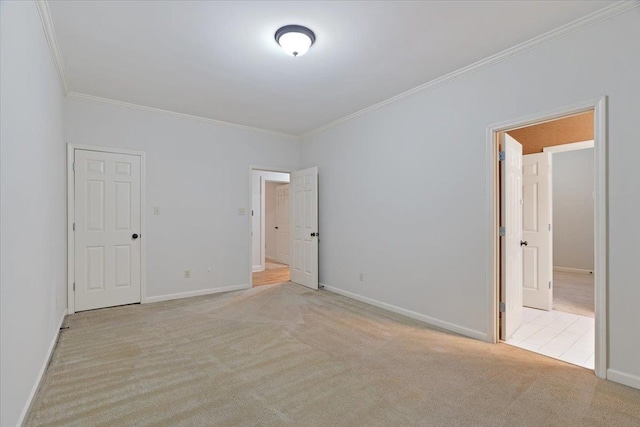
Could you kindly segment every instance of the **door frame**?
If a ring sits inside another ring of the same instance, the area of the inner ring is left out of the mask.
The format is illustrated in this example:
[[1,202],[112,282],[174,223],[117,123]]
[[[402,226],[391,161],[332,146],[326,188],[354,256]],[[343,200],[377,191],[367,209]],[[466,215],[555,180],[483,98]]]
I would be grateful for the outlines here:
[[[277,186],[284,185],[290,185],[290,181],[288,182],[281,181],[275,180],[268,180],[264,181],[264,185],[265,189],[264,194],[264,200],[262,200],[262,213],[261,213],[264,225],[262,226],[263,236],[263,242],[264,258],[266,259],[266,187],[267,183],[275,183],[279,185]],[[276,255],[275,260],[281,262],[277,260],[278,241],[277,243],[277,231],[276,234],[275,242],[276,248]],[[274,215],[276,215],[276,224],[277,222],[277,207]],[[276,194],[276,206],[277,204],[277,191]],[[267,262],[265,261],[265,266]]]
[[565,152],[576,151],[586,149],[594,148],[594,140],[588,140],[584,141],[565,144],[547,147],[543,147],[543,152],[554,154],[556,153]]
[[488,341],[495,343],[499,342],[499,305],[500,269],[499,222],[500,206],[498,142],[498,133],[558,119],[564,117],[594,110],[595,197],[595,256],[594,263],[595,297],[595,375],[606,380],[608,361],[607,299],[608,257],[608,219],[607,210],[608,204],[607,171],[607,96],[596,98],[526,116],[516,118],[488,126],[486,132],[486,211],[491,213],[487,218],[486,230],[489,247],[486,255],[487,271],[486,283],[487,289],[487,321]]
[[261,251],[262,255],[261,264],[264,268],[266,265],[266,186],[267,182],[278,183],[284,185],[290,182],[275,180],[267,180],[261,179],[261,210],[260,214],[261,226]]
[[146,153],[143,151],[137,151],[125,149],[77,144],[67,143],[67,239],[67,314],[71,314],[75,313],[75,294],[73,288],[75,280],[75,239],[73,227],[75,214],[75,183],[73,165],[75,156],[74,155],[75,150],[95,151],[99,152],[140,156],[141,160],[141,190],[140,194],[141,200],[140,210],[141,220],[141,228],[140,233],[141,239],[141,277],[140,296],[141,304],[146,303],[146,217],[145,213],[146,209]]
[[[253,170],[271,172],[286,173],[291,174],[295,169],[254,165],[249,165],[249,174],[248,209],[249,213],[250,213],[252,209],[253,197]],[[253,286],[253,250],[252,227],[252,216],[249,214],[247,223],[248,227],[249,245],[249,277],[247,289],[251,289]],[[264,254],[264,236],[265,232],[264,227],[265,227],[264,220],[264,201],[262,200],[264,193],[265,181],[261,179],[261,214],[261,242],[263,254]]]

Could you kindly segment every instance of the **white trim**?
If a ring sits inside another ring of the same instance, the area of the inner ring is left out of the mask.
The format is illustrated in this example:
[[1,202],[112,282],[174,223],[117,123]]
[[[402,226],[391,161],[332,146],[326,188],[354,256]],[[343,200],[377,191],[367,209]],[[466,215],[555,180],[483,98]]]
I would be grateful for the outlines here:
[[637,376],[625,373],[612,369],[607,369],[607,379],[633,388],[640,389],[640,376]]
[[164,113],[205,122],[234,127],[299,140],[347,121],[371,111],[419,92],[476,72],[517,55],[565,36],[586,27],[628,11],[640,5],[637,1],[625,0],[617,2],[574,21],[493,55],[430,81],[378,103],[301,134],[295,135],[208,118],[125,102],[97,96],[70,91],[67,81],[65,70],[50,14],[47,0],[37,0],[36,4],[42,21],[43,27],[63,89],[64,94],[70,97],[148,111]]
[[575,151],[585,149],[594,148],[594,140],[588,140],[584,141],[559,145],[548,147],[543,147],[543,152],[555,153],[562,152]]
[[44,0],[36,0],[36,6],[41,19],[42,24],[46,40],[48,44],[53,60],[62,88],[63,93],[65,96],[69,93],[69,89],[63,60],[59,48],[55,31],[48,4],[48,2]]
[[74,185],[75,181],[73,168],[75,147],[68,143],[67,146],[67,190],[66,194],[67,198],[67,282],[67,313],[71,314],[75,313],[75,295],[73,289],[73,285],[75,278],[75,241],[73,229],[73,225],[75,218],[74,214],[75,212],[75,190]]
[[134,155],[141,156],[145,156],[145,152],[143,151],[126,149],[109,147],[103,146],[98,146],[79,144],[74,144],[68,143],[68,145],[72,145],[73,149],[77,149],[89,151],[94,151],[111,153],[122,154]]
[[261,265],[253,265],[252,270],[252,272],[260,272],[265,270],[265,267]]
[[261,271],[264,271],[266,268],[266,229],[265,231],[266,223],[266,205],[266,183],[264,177],[261,176],[260,179],[260,241],[261,248],[260,249],[260,261]]
[[140,302],[143,303],[147,302],[146,293],[147,291],[146,286],[147,274],[146,270],[147,262],[147,247],[146,242],[147,238],[146,227],[146,155],[144,151],[138,151],[125,149],[67,143],[67,283],[67,299],[68,301],[67,314],[75,314],[75,294],[73,290],[73,284],[75,280],[75,242],[73,226],[74,221],[75,199],[74,176],[73,166],[76,149],[81,150],[104,152],[109,153],[133,155],[141,157],[141,191],[140,195],[141,199],[141,227],[140,231],[141,239],[141,289]]
[[587,111],[594,110],[595,195],[595,261],[594,266],[595,280],[595,374],[601,378],[606,378],[608,345],[607,326],[607,279],[608,275],[607,246],[607,143],[607,98],[604,96],[597,98],[488,126],[487,131],[486,179],[487,209],[494,214],[487,218],[486,229],[488,233],[487,240],[491,244],[487,253],[487,328],[490,342],[498,342],[498,325],[499,265],[498,240],[499,228],[498,211],[499,201],[498,182],[497,133],[527,126]]
[[[253,165],[249,165],[249,184],[248,201],[249,211],[251,211],[253,202],[253,170],[272,172],[287,173],[291,174],[294,170],[292,169],[267,166]],[[253,250],[252,227],[252,220],[251,215],[248,215],[249,219],[247,222],[248,226],[249,246],[249,288],[253,287],[253,272],[262,271],[265,266],[260,264],[261,270],[256,270],[256,266],[253,265]],[[264,256],[262,259],[263,264],[264,264]],[[261,193],[265,193],[264,192],[261,188]],[[260,243],[263,244],[262,238]]]
[[486,333],[461,326],[406,309],[363,296],[335,287],[320,283],[320,289],[324,288],[326,290],[346,297],[367,304],[398,314],[420,321],[429,325],[444,329],[468,337],[483,341],[488,341],[488,337]]
[[[260,209],[261,233],[261,270],[258,271],[264,271],[266,268],[266,201],[266,186],[267,182],[287,184],[291,181],[275,180],[267,180],[261,177]],[[254,270],[255,272],[255,265]]]
[[29,395],[18,420],[17,426],[22,426],[25,421],[35,397],[40,387],[42,379],[53,355],[59,336],[62,325],[67,314],[67,310],[64,310],[58,323],[56,331],[47,351],[47,353],[42,366],[36,378],[36,380]]
[[248,131],[262,133],[285,138],[299,140],[299,136],[240,124],[218,120],[210,118],[183,113],[152,107],[126,102],[98,96],[90,95],[72,91],[68,93],[67,97],[76,99],[100,103],[104,104],[156,113],[166,114],[207,123],[236,128]]
[[139,154],[141,158],[141,213],[141,232],[140,230],[141,249],[141,304],[146,303],[147,287],[147,244],[148,236],[146,230],[146,153],[140,150]]
[[554,271],[571,273],[588,274],[586,275],[593,274],[593,271],[591,270],[574,268],[557,266],[554,266],[553,269]]
[[243,284],[241,285],[236,285],[217,288],[213,288],[193,291],[184,292],[172,294],[158,296],[148,297],[146,299],[146,303],[152,303],[179,299],[199,296],[219,293],[242,290],[250,289],[252,287],[248,284]]
[[606,96],[595,100],[594,111],[594,128],[595,180],[595,229],[594,233],[595,241],[594,253],[595,309],[595,375],[606,379],[608,364],[609,343],[608,338],[608,240],[608,165],[608,109]]
[[364,114],[422,91],[473,73],[508,59],[512,57],[570,34],[583,28],[638,7],[640,3],[633,1],[620,1],[574,21],[493,55],[411,89],[388,99],[316,128],[300,135],[302,139],[355,118]]

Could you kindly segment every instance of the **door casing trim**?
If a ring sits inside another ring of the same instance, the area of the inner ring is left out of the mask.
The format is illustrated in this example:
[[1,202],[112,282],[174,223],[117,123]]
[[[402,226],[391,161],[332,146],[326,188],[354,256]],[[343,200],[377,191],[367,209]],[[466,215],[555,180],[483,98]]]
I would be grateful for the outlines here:
[[560,118],[593,110],[594,114],[595,195],[595,258],[594,262],[595,294],[595,374],[602,379],[607,379],[608,353],[608,304],[607,300],[608,276],[608,182],[607,155],[608,151],[607,128],[608,123],[607,110],[607,96],[596,98],[526,116],[513,119],[488,126],[486,132],[486,211],[491,213],[487,218],[486,231],[489,244],[486,257],[487,273],[486,281],[487,291],[487,328],[489,341],[495,343],[499,342],[499,316],[498,311],[500,278],[499,227],[499,212],[500,206],[498,144],[497,137],[498,133],[554,120]]
[[67,314],[71,314],[75,313],[75,294],[73,289],[73,285],[75,281],[75,241],[73,228],[73,224],[75,220],[75,185],[73,166],[76,149],[81,150],[140,156],[141,160],[141,191],[140,195],[141,199],[140,211],[141,219],[141,228],[140,232],[141,238],[141,280],[140,299],[141,303],[146,303],[146,260],[146,195],[146,155],[144,151],[137,151],[125,149],[67,143],[67,255]]
[[[291,174],[295,170],[288,168],[274,167],[255,165],[249,165],[249,182],[248,201],[249,213],[252,209],[253,175],[253,170],[271,172],[286,173]],[[253,249],[252,228],[252,222],[251,215],[247,215],[248,219],[249,253],[249,277],[247,289],[251,289],[253,286],[253,258],[252,253]],[[264,205],[261,200],[261,217],[262,215],[261,233],[264,233],[264,210],[263,212]],[[261,199],[264,192],[264,181],[261,180]],[[261,244],[264,244],[264,234],[261,237]]]

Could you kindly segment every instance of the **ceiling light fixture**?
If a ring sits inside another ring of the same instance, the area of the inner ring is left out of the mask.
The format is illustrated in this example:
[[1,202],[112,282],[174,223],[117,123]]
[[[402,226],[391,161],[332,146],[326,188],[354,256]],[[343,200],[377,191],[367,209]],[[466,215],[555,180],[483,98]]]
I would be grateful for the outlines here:
[[315,34],[308,28],[298,25],[287,25],[277,30],[275,34],[275,40],[287,54],[295,57],[304,55],[315,41]]

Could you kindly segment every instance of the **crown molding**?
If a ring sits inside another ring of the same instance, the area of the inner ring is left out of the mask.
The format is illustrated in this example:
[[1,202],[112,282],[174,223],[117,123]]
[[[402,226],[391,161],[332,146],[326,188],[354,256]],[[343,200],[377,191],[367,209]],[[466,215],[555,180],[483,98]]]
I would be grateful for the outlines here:
[[36,0],[35,2],[42,24],[45,35],[53,60],[56,70],[58,74],[64,95],[69,94],[69,88],[66,76],[63,59],[62,58],[55,33],[48,3],[46,0]]
[[292,139],[299,140],[340,124],[394,102],[439,85],[476,72],[493,65],[589,26],[640,6],[640,2],[636,0],[622,0],[567,24],[481,60],[430,81],[380,102],[311,130],[300,134],[290,134],[198,116],[136,104],[70,91],[67,81],[63,60],[59,49],[47,0],[36,0],[35,3],[41,19],[46,39],[49,46],[64,94],[69,97],[107,104],[159,113],[169,114],[198,121],[237,128]]
[[640,2],[633,0],[624,0],[618,2],[550,31],[464,67],[380,102],[309,131],[300,135],[301,139],[320,132],[397,101],[420,92],[476,72],[488,67],[572,33],[589,26],[640,6]]
[[121,107],[140,110],[150,112],[165,114],[197,121],[245,130],[274,136],[283,137],[289,139],[299,140],[299,136],[270,130],[261,128],[254,127],[198,116],[152,107],[131,103],[116,100],[72,91],[67,94],[68,98],[76,99],[94,102]]
[[80,99],[123,107],[159,113],[169,114],[202,122],[237,128],[260,133],[292,139],[299,140],[299,135],[295,135],[259,128],[203,117],[167,110],[130,103],[71,91],[68,84],[63,61],[58,44],[50,12],[49,5],[47,0],[36,0],[35,3],[42,22],[44,32],[60,81],[64,95],[76,99]]

